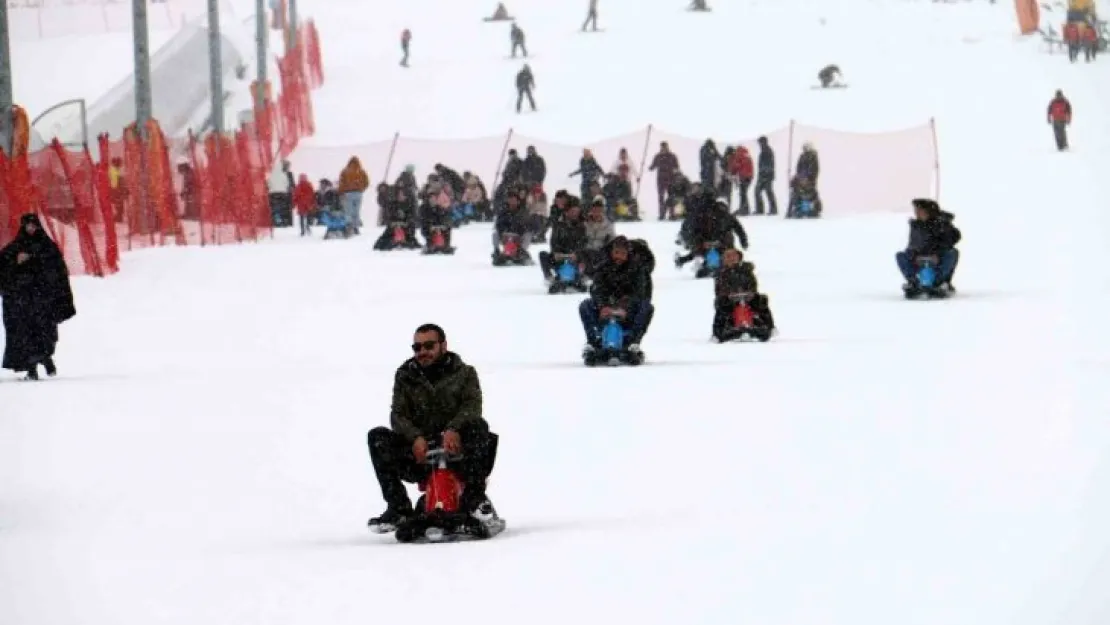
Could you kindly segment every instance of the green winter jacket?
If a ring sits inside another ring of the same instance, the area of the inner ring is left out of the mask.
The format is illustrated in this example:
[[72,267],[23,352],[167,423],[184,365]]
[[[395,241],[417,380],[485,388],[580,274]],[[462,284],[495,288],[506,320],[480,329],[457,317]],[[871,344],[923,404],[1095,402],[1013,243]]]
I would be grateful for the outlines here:
[[476,369],[462,361],[457,354],[448,351],[443,362],[434,365],[437,369],[427,373],[412,359],[408,360],[397,370],[394,383],[391,408],[391,426],[394,431],[411,441],[419,437],[431,438],[447,430],[457,430],[468,422],[482,422],[483,397]]

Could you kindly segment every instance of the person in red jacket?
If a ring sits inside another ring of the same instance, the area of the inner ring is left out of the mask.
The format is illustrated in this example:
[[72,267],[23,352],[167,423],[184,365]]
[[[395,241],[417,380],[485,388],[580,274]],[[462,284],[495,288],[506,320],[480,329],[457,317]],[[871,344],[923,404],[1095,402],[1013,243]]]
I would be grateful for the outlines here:
[[748,191],[754,177],[754,162],[746,147],[739,146],[732,155],[727,164],[728,174],[737,180],[739,184],[740,203],[738,209],[734,214],[740,216],[746,216],[750,214],[750,206],[748,198]]
[[310,217],[316,207],[316,198],[314,189],[306,174],[301,174],[298,182],[293,191],[293,204],[299,219],[300,231],[301,236],[311,236]]
[[1054,98],[1050,101],[1047,111],[1048,122],[1052,125],[1054,133],[1056,144],[1059,151],[1063,151],[1068,149],[1066,129],[1071,122],[1072,118],[1072,108],[1069,101],[1063,94],[1061,90],[1057,90]]
[[1096,29],[1092,26],[1088,24],[1084,24],[1080,30],[1080,42],[1083,49],[1086,62],[1094,61],[1097,54],[1099,39],[1099,35]]
[[1069,61],[1074,63],[1078,57],[1081,45],[1081,40],[1080,23],[1076,22],[1067,22],[1064,26],[1062,32],[1062,38],[1067,48]]

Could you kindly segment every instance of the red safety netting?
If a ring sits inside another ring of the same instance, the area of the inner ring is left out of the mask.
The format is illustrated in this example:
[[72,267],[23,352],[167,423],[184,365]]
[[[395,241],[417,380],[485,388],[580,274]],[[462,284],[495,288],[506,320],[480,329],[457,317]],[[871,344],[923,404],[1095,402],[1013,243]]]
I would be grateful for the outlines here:
[[[375,183],[392,180],[406,165],[413,165],[420,180],[439,162],[461,172],[469,171],[480,177],[491,192],[499,176],[509,149],[516,149],[523,158],[526,146],[534,146],[547,163],[547,191],[565,188],[577,194],[581,179],[568,176],[577,169],[584,148],[590,149],[603,167],[611,172],[620,149],[625,147],[641,177],[635,186],[641,214],[651,219],[659,213],[655,174],[646,170],[664,140],[679,159],[681,170],[694,181],[699,178],[699,150],[706,139],[695,139],[649,126],[642,130],[581,145],[569,145],[516,134],[511,130],[504,135],[464,140],[411,139],[396,134],[393,139],[354,146],[324,147],[302,146],[291,158],[296,168],[317,177],[335,178],[351,156],[358,156]],[[775,191],[783,207],[787,199],[790,179],[803,145],[810,142],[819,154],[821,170],[819,188],[826,216],[846,215],[880,211],[903,210],[909,198],[939,196],[939,160],[933,120],[917,126],[885,133],[851,133],[793,123],[765,134],[777,157]],[[757,137],[717,139],[718,148],[743,145],[756,157]]]
[[[264,181],[277,158],[282,158],[314,131],[310,91],[323,83],[322,63],[315,26],[307,21],[298,32],[297,43],[280,61],[282,88],[275,102],[267,101],[253,122],[224,137],[171,139],[164,136],[157,122],[151,122],[142,134],[134,125],[125,129],[121,140],[110,141],[106,135],[98,138],[99,161],[86,149],[72,152],[55,141],[49,148],[27,155],[25,131],[11,158],[0,150],[0,246],[5,245],[16,233],[20,216],[31,211],[40,215],[48,231],[62,249],[72,274],[102,276],[118,272],[120,251],[163,245],[214,245],[252,241],[271,233],[271,215]],[[18,108],[17,128],[26,126],[25,114]]]

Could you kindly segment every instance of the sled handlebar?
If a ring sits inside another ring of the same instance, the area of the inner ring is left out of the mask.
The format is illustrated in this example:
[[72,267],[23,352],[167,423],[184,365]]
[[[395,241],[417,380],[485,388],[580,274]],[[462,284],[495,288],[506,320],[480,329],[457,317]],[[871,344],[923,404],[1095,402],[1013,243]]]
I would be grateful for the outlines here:
[[463,459],[461,454],[455,455],[448,454],[448,452],[441,448],[430,448],[425,455],[425,464],[439,464],[442,459],[442,461]]

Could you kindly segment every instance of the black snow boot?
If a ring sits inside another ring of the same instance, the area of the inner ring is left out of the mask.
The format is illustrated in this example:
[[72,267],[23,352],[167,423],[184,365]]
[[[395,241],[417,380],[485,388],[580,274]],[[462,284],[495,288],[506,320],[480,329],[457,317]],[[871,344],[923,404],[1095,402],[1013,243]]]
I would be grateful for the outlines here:
[[55,377],[57,374],[57,369],[55,364],[52,358],[48,356],[42,363],[45,369],[46,373],[48,377]]
[[397,527],[414,516],[414,512],[410,504],[408,505],[389,505],[384,513],[368,520],[368,526],[371,530],[380,533],[387,533],[396,530]]

